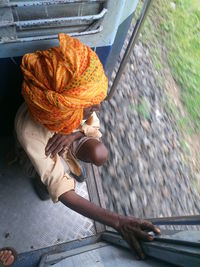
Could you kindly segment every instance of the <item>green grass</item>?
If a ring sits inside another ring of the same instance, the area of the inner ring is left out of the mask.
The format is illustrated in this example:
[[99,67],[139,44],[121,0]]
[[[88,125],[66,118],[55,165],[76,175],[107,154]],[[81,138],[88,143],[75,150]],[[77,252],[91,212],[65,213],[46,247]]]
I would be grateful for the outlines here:
[[176,9],[172,11],[170,18],[172,19],[171,27],[169,29],[171,30],[170,34],[171,36],[169,57],[168,57],[170,66],[175,79],[181,87],[181,92],[182,100],[185,106],[188,111],[193,122],[200,132],[200,4],[198,9],[196,0],[191,1],[185,0],[175,0],[176,5]]
[[145,119],[148,120],[150,119],[150,112],[151,108],[149,102],[144,98],[146,97],[142,97],[141,102],[136,105],[131,104],[130,107],[130,109],[135,109],[137,113],[140,117]]
[[143,42],[149,46],[153,56],[154,65],[159,72],[162,68],[163,63],[162,54],[165,54],[168,63],[173,76],[181,90],[181,99],[188,114],[188,118],[183,119],[188,125],[188,119],[194,125],[195,131],[200,132],[200,5],[199,0],[176,0],[172,1],[168,0],[154,0],[152,6],[142,31],[143,38]]
[[149,102],[143,97],[141,101],[135,108],[139,115],[147,120],[151,119],[150,118],[150,110],[151,108]]

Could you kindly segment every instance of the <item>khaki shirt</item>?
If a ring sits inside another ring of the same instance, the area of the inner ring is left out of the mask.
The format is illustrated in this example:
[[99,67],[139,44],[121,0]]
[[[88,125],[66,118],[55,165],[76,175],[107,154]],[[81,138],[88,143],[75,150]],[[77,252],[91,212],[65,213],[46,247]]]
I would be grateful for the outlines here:
[[[63,159],[64,158],[68,165],[70,170],[72,169],[76,171],[76,166],[79,166],[76,161],[76,158],[70,153],[65,154],[64,157],[62,159],[58,154],[53,158],[45,156],[45,148],[49,139],[53,136],[54,132],[49,131],[47,128],[35,122],[30,115],[26,103],[23,103],[20,107],[16,115],[15,122],[15,129],[17,136],[17,138],[22,147],[31,161],[36,171],[41,178],[41,181],[46,185],[50,195],[53,201],[57,203],[59,196],[68,191],[75,189],[75,181],[69,174],[66,170],[63,163]],[[100,138],[101,134],[99,130],[100,125],[99,120],[95,113],[93,113],[90,118],[83,122],[76,131],[83,131],[86,137]],[[80,170],[77,170],[77,173],[80,173]]]

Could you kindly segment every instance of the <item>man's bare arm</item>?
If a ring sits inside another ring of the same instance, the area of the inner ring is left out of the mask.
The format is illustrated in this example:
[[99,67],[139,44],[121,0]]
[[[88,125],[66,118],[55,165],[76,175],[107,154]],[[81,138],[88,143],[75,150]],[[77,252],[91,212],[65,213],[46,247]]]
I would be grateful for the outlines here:
[[75,211],[89,218],[111,227],[117,230],[130,245],[132,247],[135,249],[138,256],[144,260],[145,256],[141,248],[140,244],[138,240],[151,241],[153,240],[153,236],[148,234],[148,231],[152,231],[157,234],[161,232],[159,229],[153,226],[153,224],[147,221],[141,220],[134,217],[127,217],[110,211],[106,209],[103,209],[78,195],[74,191],[70,191],[63,194],[59,197],[59,201],[60,201],[65,205]]

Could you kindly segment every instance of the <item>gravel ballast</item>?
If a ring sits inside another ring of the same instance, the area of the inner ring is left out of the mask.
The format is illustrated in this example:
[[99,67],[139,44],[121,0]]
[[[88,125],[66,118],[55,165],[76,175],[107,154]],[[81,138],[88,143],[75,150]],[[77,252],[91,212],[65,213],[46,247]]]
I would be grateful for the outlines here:
[[[123,214],[141,217],[157,217],[200,214],[200,201],[199,196],[194,187],[194,178],[191,170],[184,161],[182,148],[180,144],[180,137],[177,124],[173,115],[166,111],[167,98],[165,94],[165,90],[158,83],[158,74],[153,65],[148,48],[139,41],[131,55],[122,76],[116,92],[111,100],[104,102],[100,113],[101,129],[103,135],[102,139],[109,151],[110,156],[108,161],[100,170],[107,208]],[[113,72],[112,80],[116,74]]]

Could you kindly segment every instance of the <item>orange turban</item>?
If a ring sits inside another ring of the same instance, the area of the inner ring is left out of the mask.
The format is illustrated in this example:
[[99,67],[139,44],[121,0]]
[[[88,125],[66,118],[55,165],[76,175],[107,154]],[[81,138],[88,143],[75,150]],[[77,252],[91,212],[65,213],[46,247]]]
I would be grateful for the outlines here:
[[24,79],[22,87],[22,94],[27,104],[32,117],[37,121],[52,131],[66,134],[70,133],[79,126],[83,118],[83,108],[89,107],[95,104],[99,104],[106,97],[108,81],[104,73],[103,67],[95,52],[83,44],[77,39],[71,37],[65,34],[60,34],[58,35],[60,45],[59,47],[51,48],[44,51],[37,51],[34,53],[24,55],[21,67],[24,74]]

